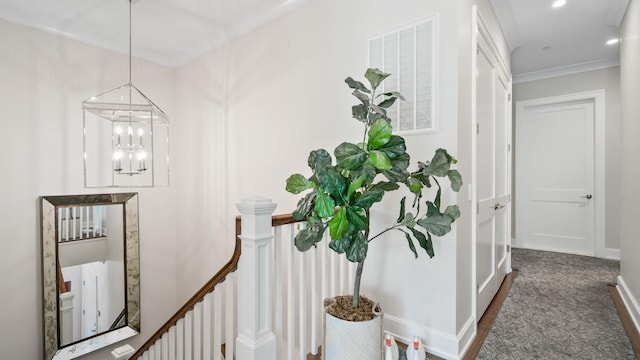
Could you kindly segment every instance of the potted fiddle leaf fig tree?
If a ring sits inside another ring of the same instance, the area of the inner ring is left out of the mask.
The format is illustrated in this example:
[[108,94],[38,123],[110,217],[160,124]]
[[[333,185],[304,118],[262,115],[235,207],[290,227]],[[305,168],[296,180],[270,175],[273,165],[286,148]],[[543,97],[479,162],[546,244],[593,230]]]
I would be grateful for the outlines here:
[[[457,205],[442,206],[442,181],[447,178],[452,190],[458,192],[462,185],[461,175],[453,166],[458,161],[444,149],[438,149],[429,161],[418,162],[415,170],[409,170],[410,160],[403,137],[393,134],[387,111],[395,102],[405,100],[399,92],[379,92],[379,86],[390,74],[371,68],[364,73],[369,86],[348,76],[345,81],[359,102],[351,108],[353,117],[363,125],[362,143],[342,142],[333,152],[335,161],[326,149],[311,150],[308,159],[308,165],[313,173],[309,176],[294,174],[286,180],[286,190],[294,194],[309,191],[299,201],[293,215],[296,220],[307,220],[307,226],[295,236],[295,245],[299,251],[307,251],[321,241],[325,232],[329,231],[330,238],[329,247],[339,254],[344,254],[350,262],[357,263],[353,295],[335,297],[326,309],[324,359],[380,359],[382,352],[382,326],[380,312],[374,309],[377,305],[360,294],[361,277],[370,242],[391,231],[398,231],[404,234],[406,245],[417,259],[419,246],[430,257],[434,257],[433,238],[443,236],[451,231],[451,226],[460,215]],[[380,233],[371,234],[371,208],[382,201],[386,193],[402,188],[407,188],[413,197],[408,203],[405,195],[400,201],[397,220],[383,229]],[[344,349],[334,341],[348,334],[350,343]],[[369,327],[363,331],[373,338],[366,339],[350,327]],[[339,327],[337,336],[331,335],[334,322]],[[365,342],[356,346],[353,342],[361,338]],[[343,351],[356,349],[352,354]]]

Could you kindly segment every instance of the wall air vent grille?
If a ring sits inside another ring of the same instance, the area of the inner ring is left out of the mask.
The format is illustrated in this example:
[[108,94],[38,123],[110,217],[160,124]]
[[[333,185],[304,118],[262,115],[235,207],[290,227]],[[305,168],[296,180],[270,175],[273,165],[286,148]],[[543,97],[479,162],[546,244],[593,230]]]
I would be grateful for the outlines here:
[[436,61],[437,49],[437,18],[434,16],[392,31],[377,36],[369,40],[369,66],[392,74],[383,84],[383,92],[398,91],[405,97],[406,101],[396,103],[387,110],[389,117],[393,120],[394,132],[405,134],[431,132],[437,131],[436,104],[436,83],[437,65]]

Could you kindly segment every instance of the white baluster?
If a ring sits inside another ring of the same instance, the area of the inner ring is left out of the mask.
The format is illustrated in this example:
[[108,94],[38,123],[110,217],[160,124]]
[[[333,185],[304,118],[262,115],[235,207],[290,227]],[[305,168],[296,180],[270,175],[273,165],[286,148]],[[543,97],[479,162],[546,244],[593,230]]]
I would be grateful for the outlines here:
[[162,360],[161,356],[162,356],[161,342],[160,341],[156,341],[153,346],[154,350],[154,360]]
[[305,294],[306,287],[305,287],[307,275],[307,265],[306,258],[307,252],[298,252],[299,260],[298,280],[299,298],[299,311],[298,315],[299,321],[299,327],[298,331],[299,339],[299,360],[306,360],[307,349],[306,347],[307,327],[307,300]]
[[201,360],[202,350],[202,303],[200,302],[195,304],[193,312],[193,356],[189,359],[196,360]]
[[283,292],[282,275],[283,277],[282,263],[283,259],[282,252],[282,247],[283,237],[282,232],[283,226],[279,226],[274,229],[274,287],[276,296],[274,298],[275,302],[274,307],[274,332],[278,339],[276,346],[276,359],[283,359],[282,354],[284,341],[283,332],[283,298],[281,295]]
[[64,238],[65,240],[69,240],[70,238],[69,230],[70,216],[70,210],[69,208],[65,208],[65,220],[66,218],[65,225]]
[[[319,284],[317,276],[317,271],[319,251],[318,248],[313,248],[311,254],[311,279],[310,283],[311,289],[311,309],[310,313],[311,319],[311,355],[318,355],[318,314],[320,314],[320,310],[318,304],[318,293],[317,289]],[[323,244],[321,242],[320,246]]]
[[169,341],[168,337],[169,337],[168,333],[165,333],[161,338],[161,359],[164,360],[169,360]]
[[193,358],[193,311],[189,310],[185,315],[184,330],[184,360],[192,360]]
[[[287,248],[288,248],[287,259],[287,335],[287,344],[286,359],[294,360],[295,336],[295,285],[293,275],[295,267],[294,255],[296,251],[294,241],[295,235],[293,229],[291,229]],[[294,224],[289,226],[293,228]]]
[[231,273],[227,275],[225,283],[225,297],[226,302],[225,307],[226,307],[225,316],[225,359],[233,360],[235,355],[234,350],[235,327],[236,317],[235,288],[235,275]]
[[[212,336],[215,336],[215,332],[213,330],[212,321],[215,321],[214,315],[212,312],[212,293],[207,293],[202,301],[203,313],[202,345],[203,349],[202,358],[206,360],[212,359],[212,344],[211,342]],[[215,346],[213,350],[215,353]]]
[[173,326],[168,330],[169,338],[168,350],[169,354],[169,360],[176,360],[176,325]]
[[184,360],[185,346],[184,347],[185,335],[185,322],[184,318],[178,320],[176,324],[176,360]]
[[[221,360],[222,319],[222,296],[223,284],[218,284],[215,288],[213,294],[213,356],[213,360]],[[212,359],[210,357],[205,359]]]

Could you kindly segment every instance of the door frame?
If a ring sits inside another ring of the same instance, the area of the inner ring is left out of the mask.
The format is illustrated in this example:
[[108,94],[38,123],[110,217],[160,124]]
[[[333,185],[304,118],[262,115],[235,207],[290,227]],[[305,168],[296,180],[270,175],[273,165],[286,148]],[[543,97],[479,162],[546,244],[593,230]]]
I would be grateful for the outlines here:
[[[517,101],[515,107],[515,128],[522,120],[525,108],[558,104],[581,101],[593,101],[594,105],[594,222],[594,256],[601,258],[609,258],[613,255],[607,252],[605,241],[605,206],[606,202],[605,179],[605,89],[563,95],[527,100]],[[516,247],[522,247],[523,243],[521,230],[523,226],[522,221],[518,216],[518,212],[522,210],[525,205],[522,199],[521,190],[518,186],[518,180],[522,175],[517,164],[522,161],[517,148],[520,135],[516,130],[515,139],[515,182],[514,186],[516,208],[514,217],[516,231],[515,238],[512,244]]]

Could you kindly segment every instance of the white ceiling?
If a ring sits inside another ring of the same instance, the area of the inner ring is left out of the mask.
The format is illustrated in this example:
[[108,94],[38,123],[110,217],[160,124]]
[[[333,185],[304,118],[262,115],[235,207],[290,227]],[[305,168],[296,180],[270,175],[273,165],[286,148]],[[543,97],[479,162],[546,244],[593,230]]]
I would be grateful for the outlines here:
[[[132,0],[132,55],[170,66],[178,66],[203,53],[222,44],[228,40],[271,20],[298,6],[308,0]],[[55,33],[61,34],[88,43],[128,54],[128,0],[0,0],[0,18]]]
[[[551,7],[552,0],[490,0],[512,51],[512,71],[515,79],[555,70],[610,66],[619,62],[619,46],[605,46],[606,39],[618,36],[620,23],[630,0],[568,0],[564,7],[557,9]],[[170,66],[177,66],[229,40],[295,8],[308,0],[133,0],[132,11],[132,55]],[[128,0],[0,0],[0,18],[63,35],[85,42],[128,54]]]
[[562,73],[611,66],[619,63],[619,45],[606,45],[607,39],[619,37],[619,28],[630,0],[566,0],[566,5],[559,8],[552,8],[553,0],[490,0],[492,6],[512,52],[511,57],[513,79],[538,76],[544,77],[543,73]]

